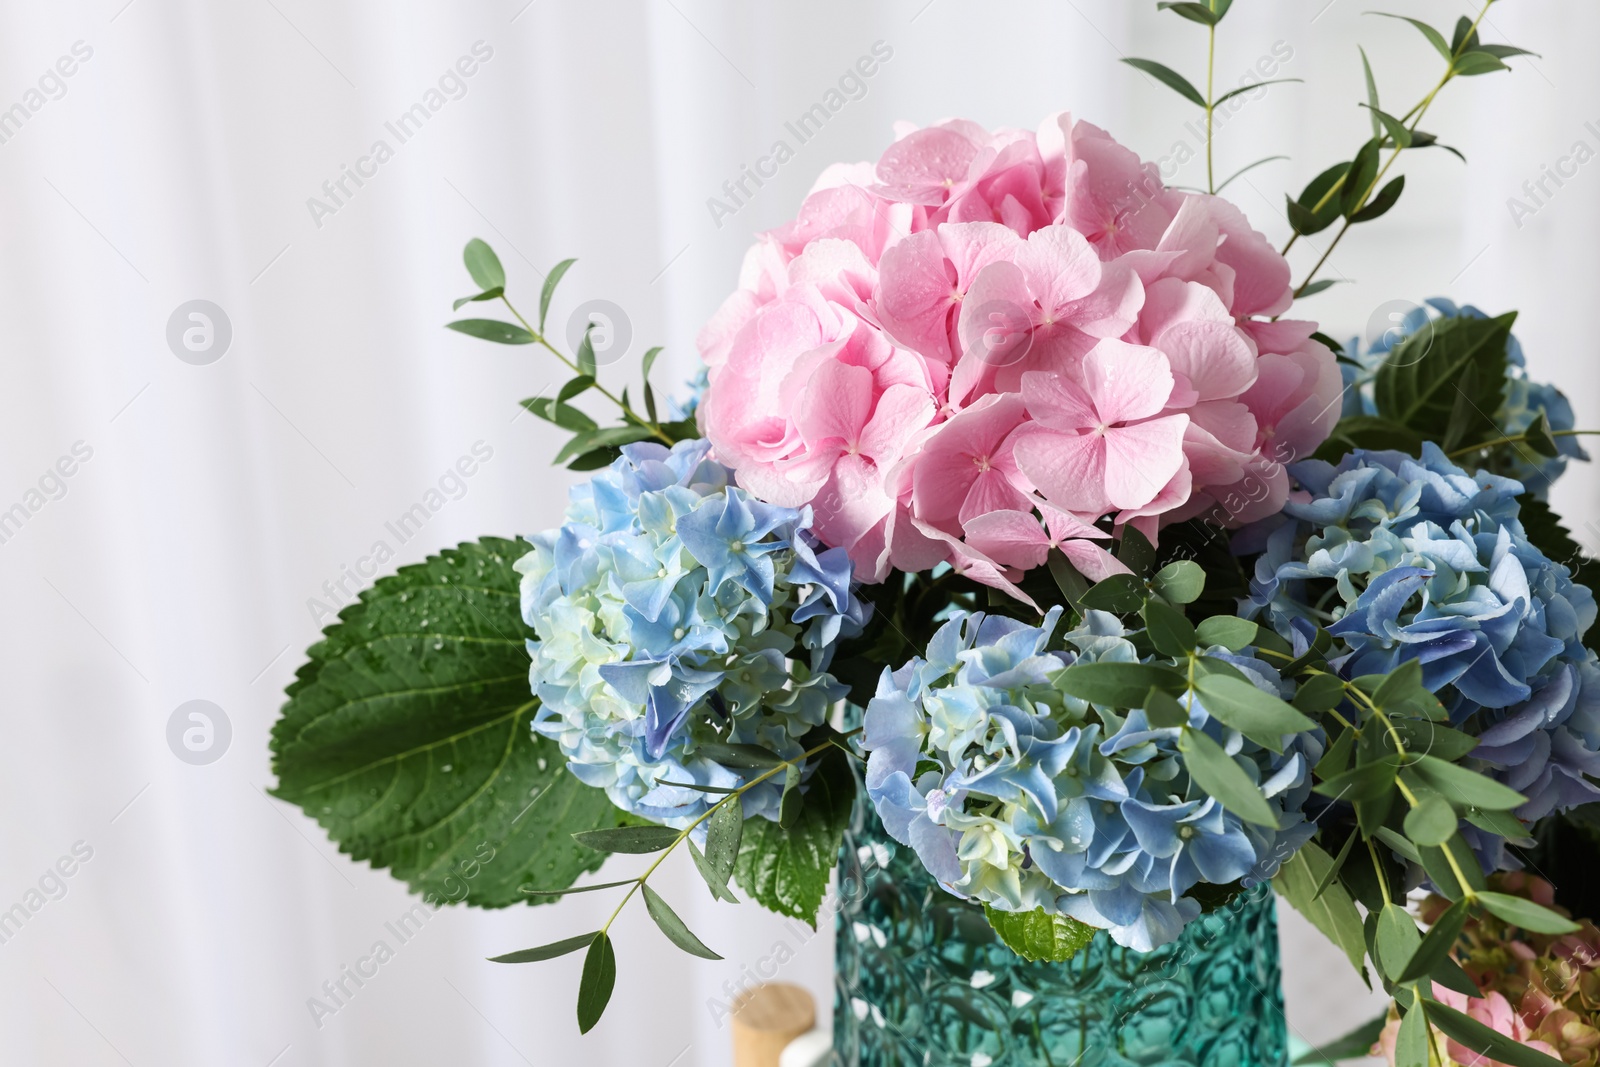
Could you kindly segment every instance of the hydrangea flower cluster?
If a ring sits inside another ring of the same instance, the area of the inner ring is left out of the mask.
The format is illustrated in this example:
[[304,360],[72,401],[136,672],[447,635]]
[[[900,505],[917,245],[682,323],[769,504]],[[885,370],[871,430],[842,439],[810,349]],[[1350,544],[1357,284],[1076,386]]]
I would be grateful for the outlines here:
[[[842,549],[816,550],[806,535],[809,513],[762,503],[729,483],[729,470],[708,457],[709,443],[694,440],[675,445],[635,444],[593,479],[572,489],[564,526],[531,539],[533,549],[519,561],[523,617],[539,637],[529,641],[531,684],[542,705],[533,729],[558,741],[573,773],[587,785],[603,788],[618,807],[668,825],[683,826],[706,810],[708,794],[685,785],[738,788],[749,772],[726,767],[696,752],[706,742],[758,744],[787,759],[801,754],[800,737],[823,722],[829,706],[844,696],[846,688],[825,672],[837,639],[859,633],[869,610],[852,594],[850,563]],[[746,816],[777,817],[782,777],[748,791],[744,798]]]
[[1530,798],[1516,813],[1526,821],[1600,798],[1590,776],[1600,775],[1600,665],[1581,639],[1597,617],[1594,595],[1528,541],[1518,517],[1521,483],[1485,472],[1469,475],[1428,442],[1420,460],[1397,453],[1356,451],[1335,466],[1317,460],[1295,465],[1291,472],[1307,492],[1285,504],[1286,522],[1271,533],[1256,568],[1244,614],[1263,613],[1280,634],[1303,645],[1319,622],[1337,639],[1334,663],[1346,677],[1387,672],[1413,658],[1422,664],[1424,683],[1480,742],[1471,755],[1495,770],[1497,778]]
[[1093,580],[1121,571],[1091,524],[1107,514],[1152,536],[1161,522],[1214,513],[1232,525],[1275,513],[1288,492],[1284,463],[1310,454],[1338,420],[1341,378],[1333,356],[1306,321],[1272,320],[1292,303],[1289,265],[1237,209],[1220,198],[1164,188],[1157,170],[1095,126],[1061,114],[1030,130],[987,131],[964,120],[904,131],[877,163],[833,167],[824,173],[793,222],[765,234],[746,256],[741,282],[698,338],[710,375],[699,424],[743,487],[775,505],[814,507],[819,539],[847,549],[860,577],[869,582],[947,562],[973,578],[1022,596],[1012,581],[1057,546]]
[[[1446,298],[1432,298],[1405,314],[1363,351],[1360,338],[1352,338],[1344,348],[1358,362],[1339,365],[1347,387],[1343,406],[1345,415],[1374,414],[1376,410],[1369,385],[1372,375],[1396,345],[1425,325],[1433,317],[1482,319],[1488,316],[1474,305],[1459,305]],[[1508,437],[1526,432],[1542,412],[1553,431],[1570,431],[1577,425],[1570,400],[1554,385],[1532,381],[1527,374],[1525,356],[1520,342],[1513,333],[1507,347],[1507,380],[1503,403],[1495,414],[1495,423]],[[1550,485],[1564,473],[1569,459],[1589,460],[1576,435],[1555,437],[1559,456],[1539,457],[1526,448],[1503,450],[1505,468],[1495,470],[1522,483],[1526,489],[1541,499],[1547,499]]]
[[[1191,782],[1177,747],[1179,728],[1153,728],[1142,709],[1120,714],[1066,695],[1051,685],[1055,673],[1076,662],[1138,662],[1138,651],[1116,616],[1089,610],[1081,627],[1063,635],[1069,650],[1051,647],[1062,609],[1052,608],[1037,628],[1007,617],[959,613],[943,626],[929,644],[927,654],[883,675],[865,714],[863,747],[869,751],[866,788],[890,835],[915,849],[926,868],[949,890],[1008,912],[1041,908],[1110,931],[1117,943],[1144,951],[1173,940],[1202,906],[1185,892],[1201,881],[1223,885],[1244,878],[1266,879],[1315,829],[1301,814],[1322,749],[1320,731],[1297,736],[1278,755],[1213,720],[1197,697],[1185,698],[1190,725],[1208,733],[1253,777],[1280,819],[1278,832],[1242,821]],[[1203,654],[1225,660],[1265,691],[1288,696],[1275,671],[1258,659],[1214,647]]]

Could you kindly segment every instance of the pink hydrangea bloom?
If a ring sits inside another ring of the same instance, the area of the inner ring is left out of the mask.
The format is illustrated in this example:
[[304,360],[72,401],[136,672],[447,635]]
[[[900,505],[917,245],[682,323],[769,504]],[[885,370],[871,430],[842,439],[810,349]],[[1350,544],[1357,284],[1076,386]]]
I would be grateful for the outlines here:
[[1332,353],[1313,338],[1313,323],[1274,319],[1292,303],[1288,264],[1235,206],[1216,198],[1165,188],[1157,170],[1098,128],[1062,113],[1038,129],[989,131],[962,119],[902,132],[877,163],[831,166],[807,197],[795,221],[762,235],[744,262],[739,286],[712,318],[698,340],[711,380],[700,413],[700,427],[745,488],[774,504],[812,506],[821,539],[845,547],[867,581],[946,562],[980,581],[1017,593],[1014,581],[1057,547],[1092,579],[1121,569],[1102,546],[1108,525],[1134,524],[1154,538],[1164,523],[1204,516],[1233,526],[1279,510],[1289,487],[1283,464],[1309,454],[1326,438],[1339,414],[1340,378]]

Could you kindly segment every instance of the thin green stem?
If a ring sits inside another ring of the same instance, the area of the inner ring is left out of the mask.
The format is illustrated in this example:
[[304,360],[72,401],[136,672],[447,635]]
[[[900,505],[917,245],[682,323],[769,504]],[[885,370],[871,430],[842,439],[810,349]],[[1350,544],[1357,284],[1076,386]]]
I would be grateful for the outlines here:
[[[772,778],[792,765],[796,765],[832,746],[834,742],[831,739],[791,759],[781,761],[714,804],[687,826],[682,829],[677,837],[665,848],[642,874],[635,880],[601,928],[600,934],[604,935],[633,895],[648,879],[675,848],[690,836],[693,830],[711,817],[726,804],[740,800],[745,792]],[[845,739],[861,732],[864,727],[858,727],[839,736]]]
[[1388,882],[1371,837],[1365,840],[1375,871],[1377,880],[1386,906],[1393,903]]
[[1205,118],[1206,144],[1207,192],[1214,195],[1216,191],[1213,167],[1213,124],[1214,104],[1213,87],[1216,33],[1215,23],[1208,26],[1208,44]]
[[[1524,442],[1529,439],[1527,433],[1523,433],[1504,437],[1454,450],[1446,454],[1447,458],[1452,458],[1468,455],[1503,445]],[[1549,432],[1551,437],[1591,435],[1600,435],[1600,430],[1561,430]]]
[[[651,431],[653,435],[670,447],[675,442],[656,423],[640,418],[627,404],[596,380],[592,388],[617,406],[628,420]],[[502,292],[500,299],[536,342],[576,373],[582,373],[576,362],[557,349],[514,307]]]

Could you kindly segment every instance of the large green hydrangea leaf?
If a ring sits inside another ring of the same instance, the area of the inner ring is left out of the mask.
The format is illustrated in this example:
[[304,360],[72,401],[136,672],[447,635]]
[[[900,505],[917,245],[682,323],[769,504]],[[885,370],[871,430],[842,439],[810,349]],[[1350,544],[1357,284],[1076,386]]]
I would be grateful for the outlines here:
[[756,901],[774,912],[802,920],[815,927],[818,911],[836,862],[855,796],[856,782],[845,753],[832,747],[821,754],[819,764],[805,788],[803,807],[796,822],[788,829],[760,817],[745,821],[734,871],[737,882]]
[[526,638],[532,635],[519,616],[518,577],[511,565],[530,548],[525,542],[490,538],[451,549],[380,580],[328,628],[287,691],[288,701],[271,737],[278,797],[298,805],[321,824],[344,853],[389,871],[431,901],[498,907],[555,898],[526,896],[520,888],[561,889],[601,863],[604,856],[573,841],[571,834],[631,822],[600,790],[583,785],[567,771],[555,742],[532,735],[529,724],[538,704],[529,694]]

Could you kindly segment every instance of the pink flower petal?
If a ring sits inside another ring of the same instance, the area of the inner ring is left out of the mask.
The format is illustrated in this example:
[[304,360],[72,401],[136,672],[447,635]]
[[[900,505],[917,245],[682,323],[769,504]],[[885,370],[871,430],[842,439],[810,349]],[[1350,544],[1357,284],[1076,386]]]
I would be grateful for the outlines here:
[[1163,410],[1173,389],[1174,381],[1167,357],[1157,349],[1107,339],[1101,341],[1084,357],[1079,369],[1083,390],[1092,398],[1099,423],[1107,425],[1146,418]]
[[970,164],[979,152],[979,145],[963,133],[938,127],[916,131],[897,141],[886,150],[877,165],[877,177],[883,187],[881,195],[918,204],[938,205],[944,202],[953,186],[965,178]]
[[912,480],[913,507],[920,518],[932,522],[944,521],[958,516],[973,484],[983,471],[996,467],[996,457],[1010,433],[1024,418],[1023,400],[1015,395],[991,394],[941,425],[923,442]]
[[1162,331],[1154,343],[1168,358],[1173,372],[1184,376],[1195,390],[1198,400],[1205,401],[1236,397],[1252,385],[1257,377],[1256,353],[1240,331],[1230,323],[1202,321],[1176,322]]
[[1038,518],[1030,512],[1019,510],[1003,510],[981,515],[964,524],[965,539],[968,544],[1002,565],[1030,569],[1043,563],[1050,547],[1050,541]]
[[1137,508],[1151,501],[1184,464],[1183,436],[1190,419],[1184,415],[1174,415],[1110,429],[1104,435],[1105,495],[1112,505],[1120,509]]
[[945,542],[949,547],[951,555],[949,561],[955,570],[974,581],[1000,589],[1038,611],[1038,606],[1031,598],[1015,585],[1005,567],[986,555],[941,530],[914,519],[914,523],[921,532],[931,538]]
[[1014,436],[1013,450],[1019,469],[1049,501],[1075,514],[1101,515],[1112,505],[1106,490],[1106,438],[1094,433],[1075,435],[1040,429]]
[[932,231],[923,231],[900,240],[887,249],[879,263],[880,287],[874,305],[877,316],[892,337],[931,360],[950,363],[949,314],[961,301],[955,271],[947,260],[937,234]]
[[840,450],[856,450],[873,406],[873,374],[864,368],[828,361],[815,371],[794,410],[794,420],[807,447],[813,450],[825,447]]
[[907,440],[931,422],[935,414],[932,398],[925,390],[909,385],[889,386],[878,398],[870,420],[864,428],[859,440],[859,451],[874,460],[880,468],[886,469],[897,461]]
[[1132,573],[1129,568],[1104,548],[1090,541],[1074,540],[1061,543],[1058,547],[1077,571],[1091,582],[1098,582],[1114,575]]
[[1064,375],[1045,372],[1029,372],[1022,376],[1022,394],[1027,406],[1028,414],[1042,426],[1069,432],[1097,427],[1102,422],[1093,398],[1085,387]]

